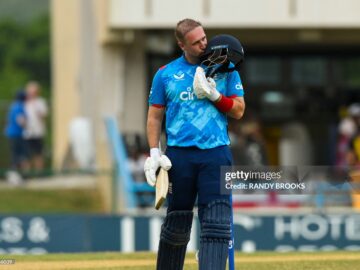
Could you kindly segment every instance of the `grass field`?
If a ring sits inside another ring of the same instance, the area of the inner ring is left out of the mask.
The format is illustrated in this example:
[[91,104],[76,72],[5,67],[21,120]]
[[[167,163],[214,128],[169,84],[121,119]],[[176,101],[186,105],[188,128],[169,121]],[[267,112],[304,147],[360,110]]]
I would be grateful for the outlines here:
[[[15,264],[11,265],[0,265],[0,269],[25,270],[65,270],[85,269],[98,270],[103,269],[110,270],[129,270],[146,270],[155,269],[155,264],[156,256],[152,253],[134,253],[130,254],[110,253],[90,253],[86,254],[58,254],[31,256],[0,255],[0,263],[2,259],[15,259]],[[360,252],[328,252],[306,253],[268,253],[262,253],[248,254],[236,253],[236,270],[244,269],[249,270],[298,270],[307,269],[316,270],[320,269],[329,270],[341,270],[343,269],[360,270]],[[197,263],[193,254],[188,254],[185,265],[184,270],[193,270],[197,269]]]
[[34,213],[100,213],[104,211],[101,197],[98,190],[82,189],[71,189],[49,190],[28,190],[19,188],[17,189],[8,189],[0,190],[0,213],[3,214],[9,213],[13,214]]

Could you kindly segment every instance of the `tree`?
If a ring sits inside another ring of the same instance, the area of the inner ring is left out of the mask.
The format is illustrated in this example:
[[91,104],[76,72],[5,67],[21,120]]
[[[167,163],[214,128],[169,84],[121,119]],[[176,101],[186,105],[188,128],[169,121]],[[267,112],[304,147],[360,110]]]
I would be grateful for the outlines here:
[[38,80],[43,86],[45,95],[49,97],[50,79],[50,27],[48,15],[43,15],[26,24],[22,24],[8,19],[4,21],[0,22],[0,99],[11,99],[16,91],[25,84],[27,80]]

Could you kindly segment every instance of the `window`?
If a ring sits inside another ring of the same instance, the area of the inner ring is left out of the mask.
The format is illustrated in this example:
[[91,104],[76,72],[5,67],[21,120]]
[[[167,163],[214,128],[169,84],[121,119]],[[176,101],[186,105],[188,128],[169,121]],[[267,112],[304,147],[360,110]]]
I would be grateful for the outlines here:
[[321,86],[325,84],[326,72],[326,62],[324,58],[312,58],[306,57],[308,58],[296,58],[291,61],[291,80],[293,84],[298,85],[317,86]]
[[246,60],[246,76],[247,82],[255,85],[272,84],[279,84],[281,77],[281,62],[279,58],[267,58],[253,57]]
[[355,88],[356,88],[360,87],[360,59],[358,56],[357,58],[347,59],[340,61],[340,70],[343,81],[344,86]]

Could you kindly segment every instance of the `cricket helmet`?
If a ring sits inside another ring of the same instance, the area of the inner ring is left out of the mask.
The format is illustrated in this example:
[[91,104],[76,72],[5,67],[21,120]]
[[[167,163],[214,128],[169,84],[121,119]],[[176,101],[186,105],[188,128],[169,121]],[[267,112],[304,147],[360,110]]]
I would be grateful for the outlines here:
[[240,66],[244,59],[244,50],[239,40],[233,36],[224,34],[218,35],[212,38],[208,43],[204,53],[200,57],[201,64],[207,66],[207,77],[211,77],[218,73],[222,73],[231,72],[235,70],[239,71]]

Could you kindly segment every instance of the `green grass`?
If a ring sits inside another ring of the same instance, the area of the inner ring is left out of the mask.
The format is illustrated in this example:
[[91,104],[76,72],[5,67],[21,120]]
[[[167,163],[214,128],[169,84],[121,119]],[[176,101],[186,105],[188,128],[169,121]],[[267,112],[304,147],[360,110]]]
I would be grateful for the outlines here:
[[[57,253],[42,255],[1,255],[1,258],[14,258],[20,261],[60,261],[58,260],[65,261],[71,261],[92,260],[117,260],[121,259],[126,260],[124,259],[135,260],[139,260],[156,259],[156,253],[144,252],[129,253],[103,252],[98,252],[96,253]],[[194,255],[189,253],[189,258]]]
[[359,261],[344,262],[334,261],[329,260],[325,262],[321,261],[309,262],[304,261],[302,262],[283,262],[261,263],[240,263],[236,265],[241,269],[254,270],[269,270],[273,269],[280,270],[309,270],[307,269],[316,270],[331,270],[354,269],[359,269]]
[[99,191],[86,189],[58,190],[28,190],[19,188],[21,189],[8,189],[0,190],[0,213],[9,213],[13,214],[20,213],[100,213],[104,210],[103,205]]
[[[34,269],[38,270],[45,269],[52,269],[73,270],[80,269],[97,270],[104,269],[108,270],[112,269],[123,270],[129,269],[134,270],[144,270],[155,269],[156,254],[152,253],[134,253],[130,254],[112,253],[83,253],[79,254],[56,254],[32,256],[30,255],[21,256],[17,255],[2,255],[0,259],[7,259],[11,258],[16,260],[16,263],[8,268],[15,270]],[[318,270],[335,270],[352,269],[356,270],[360,269],[360,252],[346,252],[343,251],[339,252],[283,253],[261,252],[250,254],[236,253],[236,269],[257,270],[303,270],[307,269]],[[188,254],[184,270],[197,270],[197,264],[194,258],[194,254]]]

